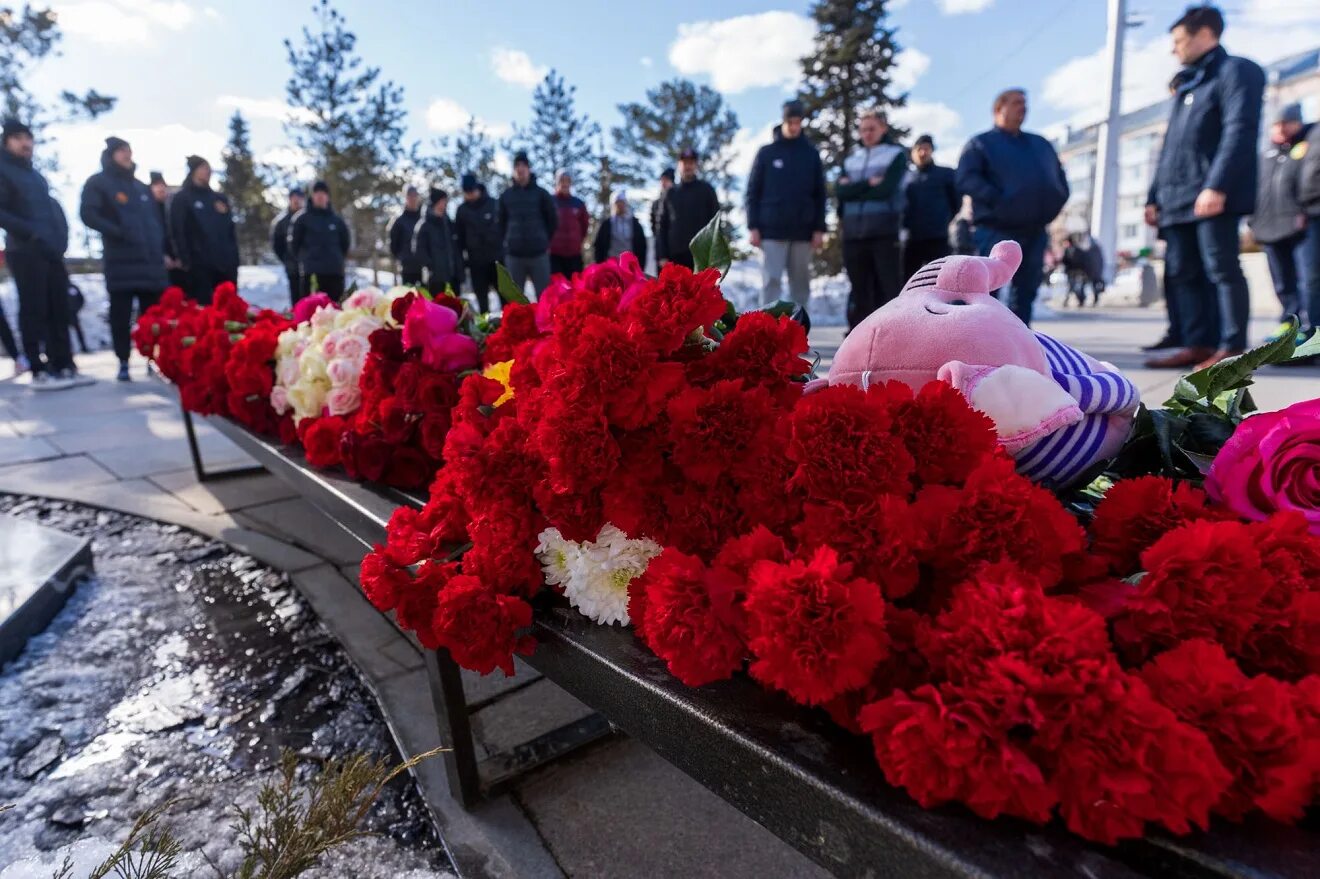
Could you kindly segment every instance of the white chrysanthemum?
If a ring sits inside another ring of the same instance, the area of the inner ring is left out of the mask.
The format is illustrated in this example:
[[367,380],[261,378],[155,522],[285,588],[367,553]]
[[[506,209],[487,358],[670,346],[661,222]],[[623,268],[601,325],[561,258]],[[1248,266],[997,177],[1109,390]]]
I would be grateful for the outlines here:
[[613,524],[606,524],[593,542],[581,544],[575,565],[570,557],[569,577],[562,586],[571,605],[590,619],[603,624],[630,624],[627,608],[629,583],[645,571],[651,559],[662,551],[659,545],[647,539],[631,539]]
[[552,586],[565,586],[581,553],[580,545],[564,538],[557,528],[547,528],[538,537],[538,543],[535,552],[543,567],[546,584]]

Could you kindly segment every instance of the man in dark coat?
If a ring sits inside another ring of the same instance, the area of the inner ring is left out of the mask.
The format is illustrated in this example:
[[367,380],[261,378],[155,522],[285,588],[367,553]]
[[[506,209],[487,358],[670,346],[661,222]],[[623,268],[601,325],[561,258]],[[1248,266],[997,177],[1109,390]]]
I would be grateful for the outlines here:
[[345,259],[351,244],[350,232],[343,218],[335,213],[331,204],[329,188],[325,181],[318,181],[313,185],[310,204],[293,218],[290,229],[290,254],[298,263],[304,296],[317,292],[323,292],[336,302],[343,298],[345,287]]
[[756,155],[747,183],[746,210],[750,244],[763,250],[763,302],[768,304],[782,298],[782,277],[787,269],[791,298],[805,309],[810,297],[810,265],[812,252],[821,248],[825,231],[826,193],[823,164],[817,150],[803,132],[805,110],[801,101],[791,100],[783,105],[782,121],[772,142],[761,147]]
[[649,216],[650,224],[650,232],[652,239],[655,243],[656,257],[656,266],[657,272],[659,267],[659,253],[660,243],[659,230],[664,200],[667,193],[674,185],[676,173],[674,168],[668,167],[662,170],[659,179],[659,196],[651,203]]
[[69,336],[67,281],[62,259],[68,243],[68,227],[63,213],[51,195],[46,179],[33,165],[34,138],[30,127],[15,120],[6,120],[0,130],[0,228],[6,232],[6,255],[19,298],[19,324],[23,349],[33,374],[32,390],[51,390],[71,387],[80,381],[74,366]]
[[404,209],[392,222],[388,231],[390,252],[398,264],[399,270],[399,283],[403,285],[421,285],[423,265],[417,261],[413,251],[413,237],[418,224],[422,219],[421,201],[419,192],[415,186],[409,184],[405,191]]
[[611,195],[612,213],[600,221],[593,243],[594,262],[598,263],[630,251],[637,257],[639,264],[644,264],[647,252],[647,240],[642,225],[633,213],[629,204],[626,189],[615,189]]
[[186,287],[186,274],[183,270],[175,252],[170,230],[168,207],[171,193],[160,171],[150,171],[149,189],[157,208],[160,223],[165,232],[165,249],[168,286]]
[[83,224],[102,235],[104,276],[109,300],[109,319],[113,350],[119,361],[118,381],[130,381],[129,364],[134,299],[140,314],[156,302],[167,283],[165,246],[166,232],[160,221],[160,213],[148,187],[136,178],[131,146],[119,137],[108,137],[101,158],[101,170],[87,180],[82,191],[80,213]]
[[557,211],[552,196],[537,184],[526,152],[520,151],[514,155],[512,183],[499,197],[500,219],[507,268],[514,283],[520,290],[524,289],[527,281],[531,279],[536,295],[540,294],[550,282],[551,270],[548,249],[558,223]]
[[171,237],[176,255],[187,275],[185,290],[188,296],[201,304],[210,304],[216,286],[225,282],[236,283],[239,258],[236,230],[228,197],[210,188],[211,165],[198,155],[187,158],[188,177],[170,202],[168,213]]
[[489,294],[496,284],[496,263],[503,258],[503,240],[498,202],[488,194],[485,186],[477,181],[475,175],[469,173],[460,178],[464,201],[457,207],[454,221],[459,275],[465,265],[469,274],[470,284],[481,312],[488,313],[490,306]]
[[426,288],[433,294],[444,293],[447,287],[456,289],[461,278],[457,253],[454,228],[447,214],[448,194],[442,189],[432,187],[429,196],[429,209],[426,216],[416,227],[411,245],[412,259],[424,269]]
[[931,135],[923,133],[915,142],[910,154],[912,163],[905,181],[904,226],[908,233],[904,248],[904,283],[923,266],[950,253],[950,225],[961,208],[961,197],[957,191],[954,169],[935,164],[933,154],[935,149]]
[[[1147,200],[1146,222],[1159,228],[1165,240],[1170,293],[1178,298],[1184,348],[1146,362],[1150,368],[1203,368],[1246,350],[1250,292],[1239,261],[1239,224],[1242,217],[1254,211],[1257,181],[1257,140],[1265,78],[1262,68],[1250,60],[1229,55],[1219,43],[1225,25],[1221,12],[1210,5],[1189,8],[1171,27],[1174,53],[1185,66],[1187,75],[1179,79],[1173,98],[1170,118]],[[1216,297],[1205,295],[1213,288]]]
[[[1253,236],[1265,252],[1273,283],[1282,308],[1281,320],[1286,321],[1292,314],[1307,319],[1306,311],[1301,300],[1300,273],[1307,221],[1300,199],[1299,186],[1300,155],[1294,158],[1294,150],[1304,155],[1304,145],[1310,126],[1303,124],[1300,104],[1292,103],[1281,108],[1271,128],[1270,140],[1261,156],[1256,207],[1249,223]],[[1289,325],[1285,323],[1277,332],[1283,332]]]
[[560,170],[556,176],[553,198],[557,214],[557,224],[549,246],[551,272],[568,278],[584,269],[583,246],[589,229],[590,219],[585,203],[572,194],[572,179],[568,170]]
[[875,310],[897,296],[902,286],[899,235],[904,207],[905,192],[902,185],[907,169],[907,153],[890,134],[887,118],[883,113],[871,111],[862,114],[858,122],[859,143],[845,159],[836,188],[842,239],[843,261],[851,286],[847,310],[849,329],[853,328]]
[[303,296],[300,272],[297,262],[290,253],[289,242],[290,225],[293,219],[305,206],[305,198],[303,190],[296,185],[289,190],[287,208],[274,219],[271,226],[271,248],[284,267],[288,284],[291,305],[296,304]]
[[972,196],[973,235],[979,254],[987,256],[994,245],[1009,238],[1021,244],[1023,259],[1011,282],[1008,305],[1023,322],[1030,325],[1034,304],[1042,278],[1044,255],[1048,242],[1047,225],[1055,218],[1069,197],[1069,186],[1053,145],[1044,137],[1021,130],[1027,113],[1026,94],[1021,89],[1008,89],[997,95],[993,107],[995,127],[972,137],[964,147],[956,173],[958,192]]
[[1312,124],[1306,139],[1293,148],[1299,164],[1299,201],[1306,216],[1306,229],[1302,250],[1304,285],[1303,303],[1307,318],[1306,330],[1308,337],[1314,336],[1320,326],[1320,124]]
[[698,177],[699,156],[695,149],[687,146],[679,156],[680,181],[664,191],[661,200],[656,237],[657,269],[666,262],[672,261],[689,268],[693,268],[693,257],[690,247],[691,240],[720,210],[719,198],[713,186]]

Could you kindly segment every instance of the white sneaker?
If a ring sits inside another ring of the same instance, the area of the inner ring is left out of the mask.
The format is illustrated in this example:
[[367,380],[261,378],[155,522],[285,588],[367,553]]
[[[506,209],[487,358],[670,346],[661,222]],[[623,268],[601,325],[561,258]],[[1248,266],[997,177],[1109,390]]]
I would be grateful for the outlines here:
[[76,368],[65,368],[59,371],[58,377],[69,382],[69,387],[90,385],[96,382],[95,378],[78,372]]
[[63,376],[57,376],[43,371],[33,375],[31,386],[32,391],[41,392],[63,390],[73,387],[72,380]]

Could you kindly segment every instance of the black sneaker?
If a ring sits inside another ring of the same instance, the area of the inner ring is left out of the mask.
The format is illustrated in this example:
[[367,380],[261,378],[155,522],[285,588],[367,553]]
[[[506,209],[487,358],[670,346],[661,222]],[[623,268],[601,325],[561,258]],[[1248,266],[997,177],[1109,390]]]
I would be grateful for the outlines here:
[[129,365],[125,362],[121,362],[116,376],[117,381],[126,383],[131,381],[129,370]]

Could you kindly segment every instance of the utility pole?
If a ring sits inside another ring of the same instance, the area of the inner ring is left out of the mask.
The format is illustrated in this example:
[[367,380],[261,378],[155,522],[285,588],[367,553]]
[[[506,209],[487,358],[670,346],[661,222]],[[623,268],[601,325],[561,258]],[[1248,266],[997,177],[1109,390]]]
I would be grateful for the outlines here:
[[1099,128],[1094,188],[1091,209],[1091,230],[1102,250],[1105,262],[1104,273],[1106,280],[1112,281],[1116,260],[1119,169],[1119,128],[1121,101],[1124,34],[1127,25],[1126,12],[1126,0],[1108,0],[1108,21],[1106,51],[1109,61],[1109,89],[1106,118]]

